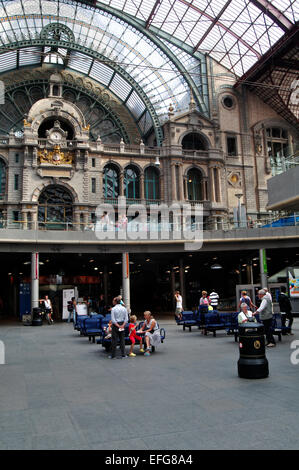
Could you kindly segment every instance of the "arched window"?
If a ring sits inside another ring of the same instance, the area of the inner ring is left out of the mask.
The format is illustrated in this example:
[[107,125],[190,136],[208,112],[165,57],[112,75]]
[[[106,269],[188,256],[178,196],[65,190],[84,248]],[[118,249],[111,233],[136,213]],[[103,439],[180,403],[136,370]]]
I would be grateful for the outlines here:
[[131,165],[127,167],[126,167],[124,175],[124,193],[126,198],[133,199],[138,199],[140,196],[139,174],[138,170],[135,166]]
[[203,137],[200,134],[196,133],[189,133],[183,138],[182,143],[182,148],[185,150],[207,150],[207,146],[205,141]]
[[6,187],[6,166],[5,162],[1,159],[0,160],[0,200],[3,200],[5,195]]
[[146,168],[144,174],[145,195],[145,199],[148,200],[156,200],[160,199],[160,195],[159,172],[157,169],[152,166]]
[[203,199],[202,188],[202,174],[199,169],[193,168],[188,171],[187,177],[188,199],[188,200],[193,201],[199,201]]
[[67,229],[67,224],[71,224],[73,219],[73,198],[69,191],[61,186],[55,185],[50,185],[42,191],[38,201],[38,220],[40,225],[45,227],[48,229]]
[[118,169],[115,165],[111,164],[109,164],[104,167],[103,180],[103,185],[104,197],[107,198],[117,198],[119,195],[119,173]]

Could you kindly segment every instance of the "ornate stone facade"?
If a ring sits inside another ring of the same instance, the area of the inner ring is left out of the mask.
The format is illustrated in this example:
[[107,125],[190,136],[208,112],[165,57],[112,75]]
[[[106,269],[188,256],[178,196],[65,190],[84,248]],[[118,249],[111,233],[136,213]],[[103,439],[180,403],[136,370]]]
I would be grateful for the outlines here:
[[57,73],[49,77],[49,96],[36,101],[24,117],[22,132],[12,132],[0,139],[0,158],[6,170],[6,190],[0,202],[2,218],[27,228],[36,221],[42,222],[44,212],[39,210],[40,198],[46,188],[58,187],[70,195],[73,207],[72,221],[65,216],[64,221],[78,227],[93,221],[97,205],[105,201],[115,203],[118,195],[147,204],[157,202],[189,201],[193,204],[203,202],[204,216],[212,223],[213,229],[218,224],[232,219],[233,209],[239,204],[236,195],[242,193],[241,203],[245,206],[248,216],[255,219],[266,214],[267,194],[267,181],[271,172],[266,128],[273,126],[284,130],[283,137],[291,144],[297,138],[294,129],[255,96],[249,93],[236,91],[224,82],[210,88],[213,119],[209,119],[197,112],[192,94],[189,109],[178,115],[170,105],[168,121],[163,124],[164,139],[162,147],[155,147],[155,134],[149,135],[146,146],[141,139],[137,139],[138,129],[132,130],[132,122],[127,122],[127,135],[135,136],[130,144],[121,138],[119,143],[103,143],[100,134],[91,139],[90,126],[86,121],[85,113],[75,104],[63,97],[64,77]]

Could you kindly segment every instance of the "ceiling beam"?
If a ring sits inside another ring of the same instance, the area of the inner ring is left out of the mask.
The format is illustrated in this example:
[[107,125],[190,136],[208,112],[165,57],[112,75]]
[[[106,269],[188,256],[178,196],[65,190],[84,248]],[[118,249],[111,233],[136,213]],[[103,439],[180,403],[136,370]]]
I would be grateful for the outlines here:
[[293,27],[293,23],[289,21],[287,17],[277,8],[267,0],[250,0],[251,2],[265,14],[270,18],[282,29],[286,32],[292,28]]

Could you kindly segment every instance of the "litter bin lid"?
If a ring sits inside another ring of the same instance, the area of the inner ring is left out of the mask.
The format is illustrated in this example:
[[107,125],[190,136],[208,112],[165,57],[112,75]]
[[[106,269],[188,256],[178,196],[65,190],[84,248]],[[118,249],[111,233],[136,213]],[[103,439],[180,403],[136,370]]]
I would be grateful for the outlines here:
[[[249,334],[259,331],[257,332],[262,333],[264,329],[264,325],[262,323],[252,322],[247,322],[240,325],[239,324],[239,329],[240,333],[244,334]],[[246,330],[248,331],[245,331]]]

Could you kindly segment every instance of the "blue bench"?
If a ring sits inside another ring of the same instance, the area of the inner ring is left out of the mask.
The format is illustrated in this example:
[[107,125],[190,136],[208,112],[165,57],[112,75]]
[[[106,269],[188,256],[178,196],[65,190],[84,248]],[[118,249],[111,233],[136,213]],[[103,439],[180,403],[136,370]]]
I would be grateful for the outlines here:
[[[103,331],[103,335],[99,338],[96,340],[97,344],[101,344],[105,349],[108,353],[111,349],[111,342],[112,344],[111,338],[106,339],[105,337],[104,330]],[[131,345],[131,342],[129,338],[129,329],[128,324],[125,328],[125,345]],[[160,331],[161,343],[163,343],[165,339],[166,335],[165,329],[160,327]],[[140,322],[138,325],[137,330],[139,330],[142,326],[144,322]],[[145,345],[145,335],[140,335],[143,336],[143,345]],[[153,345],[151,348],[153,353],[155,351],[155,347]],[[119,338],[118,340],[118,346],[120,343]]]
[[94,344],[95,342],[95,337],[97,336],[101,336],[102,334],[102,322],[103,316],[99,314],[87,318],[83,321],[81,331],[83,336],[88,336],[90,342],[92,339]]
[[182,325],[183,327],[184,332],[186,328],[186,327],[190,329],[188,330],[191,331],[193,325],[194,326],[198,326],[199,322],[199,317],[197,312],[189,311],[183,311],[182,313],[182,317],[181,321],[178,317],[176,317],[176,321],[178,325]]

